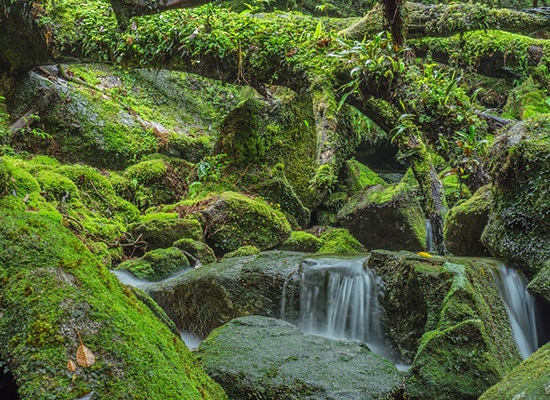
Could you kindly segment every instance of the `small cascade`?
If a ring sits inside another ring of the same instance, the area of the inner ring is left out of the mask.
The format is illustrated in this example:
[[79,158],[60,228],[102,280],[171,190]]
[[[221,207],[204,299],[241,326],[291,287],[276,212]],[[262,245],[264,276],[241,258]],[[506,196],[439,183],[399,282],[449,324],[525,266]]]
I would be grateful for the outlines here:
[[431,222],[429,218],[428,217],[425,221],[426,238],[425,247],[425,251],[428,252],[432,252],[433,248],[433,234]]
[[513,268],[500,264],[494,269],[497,284],[504,301],[515,340],[521,354],[524,359],[537,350],[539,344],[535,302],[535,298],[526,290],[527,280],[517,271]]
[[381,321],[381,311],[378,299],[378,288],[379,280],[373,271],[364,268],[365,257],[345,259],[339,258],[308,259],[304,262],[303,267],[300,306],[300,327],[306,333],[337,339],[343,338],[359,340],[367,343],[374,352],[389,356],[389,352],[384,345],[384,331]]

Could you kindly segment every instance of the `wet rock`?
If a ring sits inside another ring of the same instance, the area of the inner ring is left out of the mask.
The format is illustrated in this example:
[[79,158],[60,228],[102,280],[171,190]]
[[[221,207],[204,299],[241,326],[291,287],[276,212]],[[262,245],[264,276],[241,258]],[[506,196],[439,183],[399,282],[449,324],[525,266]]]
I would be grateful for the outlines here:
[[489,214],[492,207],[492,195],[489,187],[487,186],[481,188],[469,199],[459,203],[448,212],[445,218],[445,225],[444,229],[445,241],[448,251],[456,255],[463,256],[490,256],[487,250],[481,242],[481,235],[487,223]]
[[200,345],[197,354],[201,364],[208,374],[224,388],[231,398],[264,398],[272,400],[310,399],[321,400],[358,400],[388,398],[399,389],[401,382],[400,375],[395,366],[387,360],[370,352],[366,345],[359,342],[329,339],[311,335],[304,335],[300,330],[290,323],[275,319],[256,316],[250,316],[236,319],[217,329]]
[[368,187],[351,198],[338,214],[338,221],[340,225],[348,229],[352,235],[358,239],[365,248],[372,249],[404,250],[419,251],[425,247],[425,220],[416,191],[417,185],[410,171],[399,184],[392,184],[387,186],[379,185]]
[[[147,291],[177,325],[179,329],[205,337],[214,329],[234,318],[253,314],[274,317],[280,316],[281,300],[285,281],[289,287],[287,291],[299,293],[299,284],[296,273],[299,269],[304,254],[273,251],[250,256],[229,258],[213,264],[206,265],[170,280],[150,286]],[[294,305],[294,309],[299,309],[299,305]]]
[[550,118],[544,115],[510,125],[497,137],[489,150],[490,167],[489,172],[492,176],[494,207],[490,213],[488,223],[482,235],[482,242],[494,256],[505,258],[512,264],[522,269],[530,277],[536,274],[550,257],[550,227],[548,223],[550,216],[550,138]]

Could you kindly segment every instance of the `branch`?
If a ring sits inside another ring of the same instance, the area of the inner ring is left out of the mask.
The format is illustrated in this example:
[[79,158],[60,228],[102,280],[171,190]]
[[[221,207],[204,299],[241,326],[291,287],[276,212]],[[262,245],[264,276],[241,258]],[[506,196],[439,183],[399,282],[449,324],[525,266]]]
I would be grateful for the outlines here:
[[118,22],[120,27],[123,28],[127,26],[130,18],[138,16],[157,14],[169,10],[187,8],[193,8],[213,2],[211,0],[129,0],[110,0]]
[[[550,28],[550,18],[544,14],[537,14],[506,9],[494,9],[482,4],[461,3],[429,5],[407,2],[405,6],[407,37],[412,38],[431,36],[436,37],[450,36],[460,33],[476,30],[496,29],[521,34],[530,34],[537,31]],[[375,6],[367,15],[341,33],[351,39],[361,40],[367,35],[383,30],[382,10],[380,6]]]

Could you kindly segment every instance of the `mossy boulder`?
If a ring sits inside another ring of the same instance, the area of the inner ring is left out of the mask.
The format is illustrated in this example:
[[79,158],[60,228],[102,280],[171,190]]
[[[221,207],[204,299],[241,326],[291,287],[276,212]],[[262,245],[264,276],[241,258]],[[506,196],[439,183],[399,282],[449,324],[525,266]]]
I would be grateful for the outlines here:
[[387,360],[370,352],[366,345],[354,341],[334,340],[311,335],[304,335],[300,330],[290,323],[275,319],[257,316],[249,316],[235,319],[214,331],[199,347],[196,353],[201,364],[208,374],[224,388],[230,397],[238,399],[251,398],[279,400],[329,400],[357,400],[390,398],[399,389],[401,382],[400,375],[395,366]]
[[[231,165],[241,170],[258,168],[266,172],[278,165],[284,165],[284,176],[303,206],[310,209],[317,204],[317,199],[310,187],[310,179],[314,176],[318,144],[310,95],[303,93],[298,94],[290,90],[281,88],[272,88],[274,96],[268,101],[252,97],[233,110],[227,117],[220,128],[220,137],[215,146],[215,152],[219,154],[227,154],[231,161]],[[279,194],[283,204],[288,201],[289,210],[298,210],[297,220],[301,225],[303,216],[298,203],[287,195]],[[258,187],[264,192],[271,191],[268,187]],[[273,181],[272,185],[285,183]],[[288,205],[283,205],[283,211]]]
[[[264,252],[258,255],[243,257],[224,258],[220,262],[209,264],[172,279],[148,287],[147,291],[156,302],[161,306],[180,329],[197,335],[204,338],[214,329],[234,318],[249,315],[261,315],[280,318],[283,287],[286,281],[289,288],[289,294],[293,290],[298,293],[299,283],[296,278],[303,256],[297,253],[290,253],[278,252]],[[292,306],[299,309],[297,305]]]
[[[116,279],[61,222],[33,211],[25,212],[23,200],[15,199],[22,207],[1,207],[2,223],[0,227],[0,278],[2,285],[0,300],[0,358],[5,369],[10,371],[18,388],[18,395],[22,400],[53,398],[60,399],[75,399],[92,392],[94,397],[105,399],[149,398],[226,399],[224,391],[204,373],[182,341],[142,302]],[[95,355],[95,362],[86,366],[78,362],[76,353],[81,343]],[[71,359],[75,367],[66,367]]]
[[282,250],[293,251],[307,252],[314,253],[318,251],[321,246],[321,242],[318,237],[308,232],[302,231],[292,231],[290,235],[278,248]]
[[522,269],[530,277],[536,274],[550,257],[550,228],[547,222],[550,217],[550,138],[550,116],[545,115],[508,125],[500,135],[496,137],[489,151],[490,166],[489,171],[491,175],[494,204],[488,223],[482,235],[482,242],[494,256],[505,258],[512,264]]
[[351,159],[345,162],[340,172],[343,181],[349,195],[352,195],[367,187],[378,185],[385,185],[386,182],[375,172],[365,165],[356,160]]
[[234,251],[225,254],[223,258],[241,257],[255,255],[260,254],[261,250],[254,246],[246,245],[248,246],[243,246]]
[[174,242],[173,246],[183,251],[186,255],[192,265],[196,265],[198,263],[203,264],[207,264],[212,263],[216,261],[216,257],[214,251],[204,242],[192,239],[181,239]]
[[123,262],[114,269],[119,270],[129,271],[138,278],[153,281],[158,281],[166,278],[178,271],[185,269],[190,268],[189,260],[181,250],[175,247],[163,249],[155,249],[144,254],[141,258],[128,260]]
[[328,254],[355,254],[364,253],[365,250],[361,243],[346,229],[342,228],[331,228],[322,233],[319,239],[321,245],[317,253]]
[[504,304],[493,277],[491,265],[471,260],[445,257],[435,257],[427,258],[406,252],[394,253],[375,250],[369,259],[368,266],[376,271],[384,281],[384,293],[383,302],[390,339],[395,343],[405,357],[411,357],[413,361],[405,386],[405,395],[411,399],[475,399],[514,368],[522,360],[514,340]]
[[338,222],[340,226],[347,228],[354,237],[367,249],[408,250],[417,251],[422,250],[425,246],[425,219],[420,204],[418,192],[418,186],[410,170],[398,184],[370,186],[353,196],[338,213]]
[[202,240],[202,226],[195,218],[173,218],[167,219],[163,218],[149,219],[142,223],[132,224],[128,226],[128,230],[134,238],[140,238],[147,243],[149,249],[167,248],[172,247],[173,243],[181,239],[185,239]]
[[208,200],[199,211],[204,221],[205,231],[205,242],[218,253],[222,254],[236,250],[242,246],[248,245],[255,246],[261,250],[273,248],[287,239],[291,231],[290,225],[283,213],[273,208],[264,201],[256,199],[234,192],[225,192],[220,195]]
[[550,343],[547,343],[534,353],[521,364],[514,369],[499,382],[484,393],[479,398],[479,400],[503,400],[526,399],[540,400],[547,399],[550,395]]
[[127,179],[128,183],[123,193],[129,193],[129,200],[142,210],[159,205],[175,203],[187,192],[187,186],[186,179],[192,168],[191,164],[184,161],[171,159],[167,157],[156,155],[155,157],[150,156],[145,160],[130,166],[125,170],[123,176]]
[[487,223],[489,214],[492,208],[492,194],[489,186],[483,186],[469,199],[461,202],[449,210],[445,217],[444,234],[446,247],[448,251],[456,255],[467,256],[489,256],[488,252],[481,242],[481,235]]
[[263,177],[263,173],[249,175],[249,182],[247,186],[248,189],[264,198],[273,204],[277,204],[294,227],[299,228],[303,228],[307,227],[310,221],[310,211],[305,207],[300,199],[295,192],[294,189],[284,174],[283,166],[280,164],[270,170],[268,176]]

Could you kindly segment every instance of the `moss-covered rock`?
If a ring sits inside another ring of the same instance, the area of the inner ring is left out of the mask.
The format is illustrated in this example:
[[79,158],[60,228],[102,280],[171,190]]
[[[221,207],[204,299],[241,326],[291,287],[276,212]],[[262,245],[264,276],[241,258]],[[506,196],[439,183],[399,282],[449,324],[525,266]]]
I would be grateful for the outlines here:
[[401,383],[401,379],[395,366],[385,359],[370,352],[366,346],[358,342],[340,340],[336,341],[312,335],[304,335],[299,329],[287,322],[265,317],[251,316],[236,319],[217,329],[200,345],[196,354],[205,370],[221,385],[232,398],[251,398],[279,400],[299,399],[320,400],[336,399],[341,400],[356,400],[390,398],[392,393],[396,393]]
[[308,232],[300,231],[292,231],[290,235],[278,248],[282,250],[293,251],[308,252],[313,253],[318,251],[321,246],[321,242],[318,237]]
[[544,300],[548,304],[550,304],[550,260],[548,260],[545,265],[535,276],[528,285],[527,289],[536,296]]
[[127,228],[134,238],[142,237],[140,238],[147,243],[149,249],[167,248],[172,246],[174,242],[183,239],[202,240],[202,226],[195,218],[181,218],[171,219],[154,218],[141,223],[132,224]]
[[513,370],[499,382],[484,393],[479,398],[479,400],[503,400],[526,399],[540,400],[547,399],[550,395],[550,342],[542,347]]
[[[255,166],[263,170],[272,168],[279,164],[284,166],[284,176],[303,206],[309,208],[317,204],[317,199],[310,187],[310,179],[314,176],[317,151],[317,141],[311,98],[306,94],[297,94],[289,90],[277,88],[274,99],[267,101],[252,97],[230,113],[220,129],[221,135],[215,147],[216,153],[229,155],[232,165],[242,170]],[[288,205],[288,210],[297,210],[297,205],[287,196],[278,195],[282,201],[273,201],[280,203],[291,201]],[[297,220],[301,225],[304,211],[299,211]],[[268,191],[268,187],[259,186],[263,192]],[[253,176],[248,177],[253,185]],[[283,210],[287,210],[286,205],[282,206]],[[260,179],[265,179],[260,172]]]
[[370,249],[408,250],[417,251],[422,250],[425,245],[425,220],[418,197],[416,182],[410,170],[399,184],[384,186],[380,185],[368,187],[351,198],[338,214],[338,221],[340,225],[348,229],[352,235],[358,239],[365,248]]
[[[115,278],[87,249],[75,236],[58,221],[34,212],[24,212],[25,204],[17,198],[22,207],[1,207],[2,221],[0,228],[0,276],[2,289],[0,297],[0,358],[3,364],[12,374],[18,387],[18,394],[21,399],[75,399],[93,391],[95,397],[105,399],[152,398],[225,399],[224,393],[200,368],[184,344],[140,301]],[[95,355],[95,363],[86,366],[77,360],[77,350],[82,343]],[[74,367],[66,367],[71,359]]]
[[196,265],[199,261],[201,265],[202,264],[207,264],[212,263],[216,261],[216,257],[214,251],[204,242],[192,239],[184,239],[186,238],[175,241],[173,244],[174,247],[178,248],[184,252],[188,258],[191,265]]
[[321,245],[317,252],[324,254],[355,254],[364,253],[365,250],[361,243],[346,229],[340,228],[333,228],[327,230],[320,235],[319,240]]
[[479,189],[471,198],[460,203],[454,207],[446,214],[444,230],[445,242],[448,251],[456,255],[467,256],[489,256],[488,252],[481,242],[481,235],[487,223],[488,216],[492,208],[492,197],[490,187],[486,186]]
[[376,173],[370,169],[370,168],[356,160],[347,160],[344,164],[340,172],[343,177],[343,181],[347,189],[348,194],[352,195],[367,187],[378,185],[385,185],[386,182]]
[[226,192],[207,201],[199,211],[204,220],[205,232],[205,241],[218,253],[226,253],[237,249],[242,246],[248,245],[255,246],[261,250],[273,248],[283,242],[290,234],[291,230],[290,225],[282,212],[273,208],[260,199],[254,199],[235,192]]
[[405,396],[412,399],[475,399],[488,388],[499,380],[520,362],[520,355],[513,338],[506,311],[492,274],[492,266],[481,262],[444,257],[425,258],[407,253],[394,253],[374,251],[367,264],[379,273],[384,281],[384,295],[383,302],[386,315],[389,334],[406,357],[415,355],[405,387]]
[[175,203],[187,192],[187,186],[186,179],[192,168],[191,164],[181,160],[172,159],[168,157],[157,155],[147,156],[145,161],[130,166],[125,170],[123,176],[127,179],[128,183],[126,187],[122,186],[122,192],[130,194],[128,200],[132,201],[136,206],[142,210],[159,205]]
[[225,254],[223,258],[242,257],[254,255],[260,254],[261,250],[254,246],[246,245],[248,246],[243,246],[231,252]]
[[489,150],[489,157],[491,161],[489,172],[492,175],[494,206],[487,225],[482,235],[482,242],[488,248],[492,255],[507,259],[510,263],[524,270],[528,276],[532,276],[539,271],[550,257],[550,228],[547,222],[550,215],[550,136],[550,117],[543,115],[538,117],[508,125],[505,129],[495,140]]
[[[294,290],[297,294],[299,286],[295,272],[299,270],[303,256],[297,253],[275,252],[264,252],[258,255],[223,259],[218,263],[209,264],[172,279],[148,287],[147,291],[156,302],[161,306],[180,329],[197,335],[204,338],[214,329],[234,318],[249,315],[262,315],[272,317],[281,317],[280,309],[283,287],[287,281],[289,293]],[[295,308],[300,309],[298,305],[292,304]]]
[[152,250],[144,254],[141,258],[124,261],[115,268],[115,270],[123,270],[131,272],[138,278],[153,281],[158,281],[168,277],[179,270],[186,269],[190,267],[189,261],[182,251],[174,246],[166,249],[158,249]]

